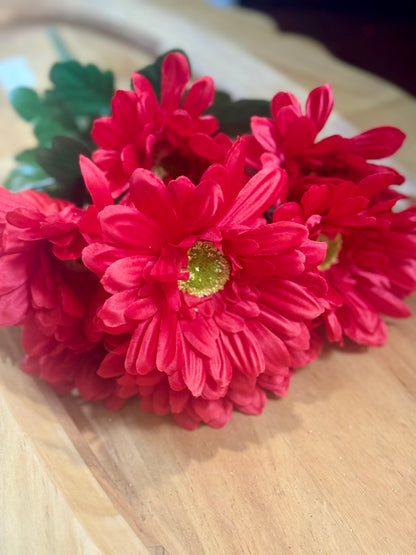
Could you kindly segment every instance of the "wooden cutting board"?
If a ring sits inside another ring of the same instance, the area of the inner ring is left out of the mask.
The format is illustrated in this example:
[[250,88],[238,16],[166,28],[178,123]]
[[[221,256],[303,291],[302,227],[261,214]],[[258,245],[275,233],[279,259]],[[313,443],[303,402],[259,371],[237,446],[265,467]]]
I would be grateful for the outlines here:
[[[234,554],[247,553],[409,554],[416,551],[415,448],[416,411],[415,406],[415,316],[406,320],[389,322],[389,342],[382,348],[327,349],[317,362],[298,372],[285,399],[270,400],[263,414],[255,418],[236,413],[222,431],[203,427],[191,433],[181,429],[170,419],[142,413],[134,402],[115,414],[74,397],[59,398],[43,383],[17,370],[21,354],[17,329],[0,330],[0,554],[137,554]],[[29,128],[11,111],[1,73],[4,63],[17,63],[15,76],[44,90],[50,65],[66,52],[83,62],[92,62],[115,71],[119,87],[127,87],[131,72],[149,62],[155,54],[177,46],[187,49],[196,74],[212,74],[220,86],[237,96],[271,97],[276,90],[290,90],[305,98],[305,91],[329,80],[334,87],[338,114],[331,123],[333,129],[391,124],[401,126],[410,135],[406,146],[394,162],[403,165],[410,181],[416,177],[415,100],[396,87],[339,62],[317,44],[295,35],[283,35],[264,17],[239,9],[223,12],[195,0],[181,3],[120,0],[113,5],[93,1],[67,0],[64,5],[43,0],[34,7],[23,1],[3,1],[0,13],[0,109],[3,132],[0,136],[0,175],[2,179],[13,165],[12,154],[33,144]],[[415,311],[415,297],[408,302]]]

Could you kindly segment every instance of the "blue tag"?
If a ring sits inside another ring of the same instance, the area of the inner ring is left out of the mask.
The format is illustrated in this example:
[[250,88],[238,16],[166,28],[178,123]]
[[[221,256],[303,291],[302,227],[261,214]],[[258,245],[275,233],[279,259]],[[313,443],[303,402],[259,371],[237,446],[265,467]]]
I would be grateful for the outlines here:
[[36,80],[35,75],[27,59],[21,56],[13,56],[15,57],[6,58],[0,61],[0,85],[6,92],[8,95],[14,88],[22,86],[33,88]]

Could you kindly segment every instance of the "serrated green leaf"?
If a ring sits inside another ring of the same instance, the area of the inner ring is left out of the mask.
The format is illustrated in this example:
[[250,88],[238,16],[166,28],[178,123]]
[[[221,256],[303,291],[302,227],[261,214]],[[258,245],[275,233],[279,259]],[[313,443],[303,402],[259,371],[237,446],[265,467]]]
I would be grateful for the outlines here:
[[84,66],[74,60],[66,62],[56,63],[52,68],[50,74],[50,78],[55,87],[52,91],[49,91],[49,99],[52,94],[55,99],[61,102],[66,106],[73,116],[93,116],[108,115],[110,112],[110,107],[111,99],[114,93],[114,80],[112,72],[108,71],[102,72],[95,65],[91,64]]
[[38,163],[48,175],[64,185],[70,187],[81,177],[81,171],[79,163],[79,155],[91,156],[91,152],[87,146],[78,140],[68,137],[62,136],[58,136],[53,139],[51,148],[43,148],[38,151],[36,157]]
[[236,101],[227,102],[223,96],[219,104],[214,104],[208,112],[215,116],[219,122],[220,131],[232,137],[234,137],[251,132],[250,123],[251,117],[256,116],[267,117],[271,117],[270,104],[267,100],[251,99],[244,99]]
[[186,58],[189,66],[190,66],[189,60],[186,54],[183,50],[179,49],[172,49],[157,57],[155,61],[147,66],[137,71],[139,73],[148,79],[152,86],[159,101],[161,96],[161,70],[164,58],[170,53],[179,53],[183,54]]
[[41,97],[33,89],[23,88],[15,89],[11,95],[11,102],[20,116],[32,124],[38,141],[38,147],[24,151],[16,157],[18,165],[10,174],[5,183],[5,187],[15,192],[27,189],[43,191],[50,195],[71,200],[81,207],[88,199],[88,193],[84,184],[79,165],[79,154],[89,156],[94,147],[90,134],[92,124],[95,118],[110,113],[110,103],[114,91],[113,76],[111,72],[102,72],[94,65],[81,66],[78,62],[70,61],[56,64],[51,69],[51,80],[54,86]]
[[11,92],[9,98],[11,103],[18,114],[27,121],[32,121],[37,116],[43,112],[43,105],[37,93],[32,89],[25,87],[18,87]]
[[23,87],[13,90],[10,97],[14,107],[21,117],[32,124],[34,133],[38,140],[40,146],[50,146],[53,137],[57,135],[66,135],[78,137],[80,135],[73,117],[69,115],[65,107],[56,103],[52,104],[46,103],[44,99],[40,98],[34,90]]

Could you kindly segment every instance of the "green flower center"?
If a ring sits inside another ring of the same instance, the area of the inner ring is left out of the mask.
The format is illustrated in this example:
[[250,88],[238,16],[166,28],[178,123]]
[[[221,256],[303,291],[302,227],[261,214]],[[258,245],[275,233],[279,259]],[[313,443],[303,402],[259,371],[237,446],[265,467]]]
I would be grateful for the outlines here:
[[189,280],[178,280],[178,286],[181,291],[186,292],[197,297],[202,297],[210,295],[222,290],[230,275],[230,265],[227,259],[215,246],[212,242],[206,241],[198,240],[188,252],[188,265],[185,271],[189,272]]
[[169,175],[168,172],[164,166],[160,163],[159,164],[155,164],[151,169],[152,172],[158,177],[162,180],[166,178]]
[[334,239],[330,239],[325,235],[320,233],[316,240],[327,243],[327,251],[326,256],[323,262],[318,266],[319,270],[324,271],[329,269],[333,265],[339,262],[339,254],[341,250],[342,246],[342,235],[339,233],[337,233]]

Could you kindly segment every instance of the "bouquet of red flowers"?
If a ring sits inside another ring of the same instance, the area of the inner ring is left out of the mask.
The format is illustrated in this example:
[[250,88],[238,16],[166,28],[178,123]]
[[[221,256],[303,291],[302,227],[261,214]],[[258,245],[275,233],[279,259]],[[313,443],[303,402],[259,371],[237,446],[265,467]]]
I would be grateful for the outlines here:
[[319,86],[309,94],[304,111],[292,93],[278,92],[271,101],[231,99],[225,92],[216,91],[210,76],[190,82],[189,62],[183,52],[173,50],[132,76],[132,90],[114,90],[112,74],[74,61],[55,64],[51,71],[52,88],[41,97],[30,88],[15,89],[10,100],[19,114],[33,124],[38,146],[17,156],[18,165],[0,190],[0,326],[22,326],[23,371],[38,375],[62,395],[75,390],[86,400],[103,400],[109,409],[119,409],[131,397],[139,397],[142,409],[162,415],[172,413],[179,425],[192,430],[201,422],[217,428],[226,424],[235,408],[247,414],[260,414],[270,393],[285,396],[293,371],[318,357],[324,339],[343,345],[345,338],[364,345],[381,345],[387,340],[387,327],[380,315],[408,317],[409,309],[402,299],[416,290],[416,204],[399,211],[394,206],[405,197],[396,188],[405,180],[396,170],[373,162],[396,152],[405,138],[399,129],[384,126],[347,138],[338,135],[317,139],[334,105],[330,85]]

